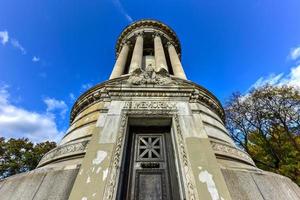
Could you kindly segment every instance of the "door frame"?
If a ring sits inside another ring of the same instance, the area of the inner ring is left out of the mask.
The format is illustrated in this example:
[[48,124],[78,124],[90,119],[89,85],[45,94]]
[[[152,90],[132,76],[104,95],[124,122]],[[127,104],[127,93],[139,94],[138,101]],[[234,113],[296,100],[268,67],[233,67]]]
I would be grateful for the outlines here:
[[171,108],[170,110],[156,110],[134,109],[124,109],[120,115],[119,130],[114,149],[112,153],[112,160],[109,168],[109,172],[105,187],[104,196],[105,200],[121,199],[122,191],[122,185],[124,177],[124,168],[126,164],[126,160],[124,160],[126,151],[123,151],[128,148],[129,127],[133,125],[138,125],[142,126],[150,123],[159,123],[169,125],[171,129],[170,134],[171,136],[175,162],[175,168],[178,175],[178,180],[180,199],[198,199],[195,181],[194,177],[192,173],[191,165],[188,159],[185,141],[181,131],[180,120],[176,109]]
[[[134,178],[131,173],[132,173],[131,158],[127,155],[132,155],[132,151],[134,151],[134,144],[132,143],[135,137],[136,137],[137,131],[135,131],[135,127],[164,127],[161,133],[166,134],[168,131],[169,136],[164,135],[164,140],[170,138],[171,140],[169,144],[165,143],[166,152],[168,148],[172,148],[172,152],[170,156],[172,156],[174,160],[173,169],[168,169],[170,174],[176,174],[178,178],[174,180],[174,177],[169,177],[169,182],[176,181],[178,186],[180,198],[178,199],[184,199],[183,195],[181,179],[181,174],[179,169],[179,165],[178,161],[179,161],[175,147],[177,146],[174,131],[172,131],[172,121],[173,121],[171,116],[167,117],[163,117],[151,116],[143,117],[128,115],[127,118],[127,125],[123,147],[121,166],[120,170],[118,187],[117,192],[117,198],[115,199],[121,200],[127,192],[126,185],[124,188],[124,184],[126,181],[130,182],[132,181],[128,179]],[[170,187],[169,189],[172,194],[174,187]]]

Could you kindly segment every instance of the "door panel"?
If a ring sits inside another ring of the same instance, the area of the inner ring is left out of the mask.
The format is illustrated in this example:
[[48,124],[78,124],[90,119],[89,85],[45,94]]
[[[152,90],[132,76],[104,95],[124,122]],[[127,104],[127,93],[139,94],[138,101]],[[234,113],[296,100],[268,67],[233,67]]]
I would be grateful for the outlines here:
[[126,176],[128,180],[124,180],[126,191],[126,199],[131,200],[159,200],[180,199],[177,177],[173,155],[172,144],[170,134],[169,132],[161,132],[157,131],[153,132],[143,129],[141,132],[139,128],[139,131],[133,131],[129,141],[130,155],[126,155],[129,160],[129,166],[124,166],[127,168],[128,176]]

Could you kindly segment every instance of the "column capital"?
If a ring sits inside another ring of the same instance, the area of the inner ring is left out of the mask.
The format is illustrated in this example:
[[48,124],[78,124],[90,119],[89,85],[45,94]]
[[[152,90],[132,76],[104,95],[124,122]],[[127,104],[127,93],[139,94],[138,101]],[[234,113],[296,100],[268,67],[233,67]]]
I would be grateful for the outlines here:
[[165,46],[168,48],[170,46],[176,47],[176,44],[172,41],[168,41]]
[[155,31],[152,35],[153,38],[158,37],[156,36],[161,37],[163,34],[162,33]]
[[142,36],[143,38],[144,34],[144,31],[142,31],[134,33],[134,36],[139,37],[137,36]]
[[130,40],[126,39],[121,42],[121,46],[127,45],[130,46],[132,44]]

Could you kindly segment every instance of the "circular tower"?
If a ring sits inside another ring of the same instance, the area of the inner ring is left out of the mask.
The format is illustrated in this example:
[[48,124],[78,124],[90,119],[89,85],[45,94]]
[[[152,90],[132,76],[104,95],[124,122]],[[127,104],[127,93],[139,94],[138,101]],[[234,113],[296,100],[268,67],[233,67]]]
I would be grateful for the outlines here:
[[[249,155],[235,145],[225,127],[223,108],[217,98],[205,88],[188,80],[181,63],[181,47],[178,37],[170,27],[156,20],[141,20],[131,24],[124,29],[117,40],[116,49],[116,60],[109,80],[94,86],[79,97],[73,106],[70,116],[70,126],[57,148],[50,151],[41,160],[37,169],[30,173],[31,180],[43,174],[44,179],[37,183],[41,186],[34,192],[42,197],[51,185],[61,185],[60,189],[48,195],[60,195],[62,199],[207,199],[219,200],[236,199],[285,199],[288,195],[289,199],[299,199],[299,188],[287,178],[260,170],[255,165]],[[7,180],[13,182],[28,180],[29,174],[23,174]],[[55,179],[51,173],[59,177]]]

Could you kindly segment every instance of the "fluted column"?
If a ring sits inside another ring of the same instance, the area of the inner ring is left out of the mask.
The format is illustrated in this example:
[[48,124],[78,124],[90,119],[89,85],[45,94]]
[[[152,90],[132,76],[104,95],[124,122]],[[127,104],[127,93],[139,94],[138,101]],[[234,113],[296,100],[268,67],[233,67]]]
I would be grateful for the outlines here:
[[124,73],[125,65],[127,60],[129,49],[129,42],[124,42],[121,50],[116,61],[112,72],[109,79],[111,79],[116,78],[120,76]]
[[161,38],[159,34],[155,34],[154,37],[154,51],[155,59],[156,71],[158,71],[162,69],[162,68],[168,71],[168,69],[165,55],[164,50],[162,43]]
[[181,62],[174,46],[172,43],[168,42],[168,50],[173,71],[175,76],[176,76],[183,79],[187,79],[185,73],[181,64]]
[[142,33],[138,33],[137,35],[135,44],[134,48],[130,65],[129,69],[129,73],[130,73],[137,69],[142,67],[143,49],[143,35]]

